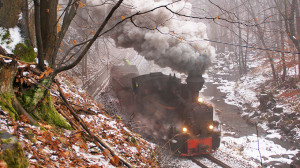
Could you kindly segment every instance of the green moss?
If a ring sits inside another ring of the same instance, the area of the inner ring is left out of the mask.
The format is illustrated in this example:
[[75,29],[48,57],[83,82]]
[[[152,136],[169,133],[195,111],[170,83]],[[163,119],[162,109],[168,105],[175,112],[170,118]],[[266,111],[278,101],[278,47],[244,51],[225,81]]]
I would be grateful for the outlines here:
[[5,32],[2,37],[2,41],[7,40],[9,40],[11,38],[9,30],[10,29],[6,29]]
[[39,125],[40,129],[47,132],[47,129],[42,126]]
[[15,143],[13,148],[12,149],[8,149],[4,150],[2,154],[0,156],[0,160],[4,160],[6,163],[8,167],[15,168],[27,168],[29,166],[29,162],[27,158],[26,158],[22,147],[20,143]]
[[19,116],[17,112],[15,110],[12,105],[12,100],[13,98],[11,93],[4,93],[0,95],[0,103],[1,109],[2,109],[8,112],[10,116],[14,119],[20,118],[19,117]]
[[123,119],[119,116],[115,116],[115,120],[116,119],[121,121]]
[[17,96],[20,103],[22,104],[23,108],[27,110],[29,108],[32,101],[32,100],[34,93],[34,89],[29,89],[24,91],[23,90],[22,95],[19,95]]
[[137,145],[137,140],[133,137],[130,138],[130,139],[133,144]]
[[[31,113],[36,120],[42,119],[43,120],[49,124],[57,126],[63,128],[68,129],[72,129],[72,128],[56,110],[52,102],[52,100],[49,91],[47,91],[44,94],[45,90],[42,86],[37,86],[37,88],[32,88],[22,92],[22,95],[18,95],[18,99],[22,105],[27,111],[27,112]],[[45,84],[43,84],[43,86],[48,86]]]
[[2,45],[6,43],[6,44],[10,44],[12,42],[11,37],[9,30],[10,29],[5,29],[4,33],[0,34],[1,40],[2,42],[1,43]]
[[47,93],[45,99],[40,102],[38,108],[35,112],[35,115],[39,116],[41,118],[49,124],[50,124],[63,128],[68,129],[72,129],[72,127],[66,122],[62,116],[58,113],[53,105],[52,100],[49,93]]
[[14,55],[18,56],[20,59],[21,60],[27,62],[35,62],[36,55],[34,51],[34,49],[27,40],[25,43],[27,44],[22,43],[18,43],[15,47],[15,49],[13,51]]
[[1,143],[3,144],[7,144],[11,142],[11,141],[10,137],[9,139],[1,139]]

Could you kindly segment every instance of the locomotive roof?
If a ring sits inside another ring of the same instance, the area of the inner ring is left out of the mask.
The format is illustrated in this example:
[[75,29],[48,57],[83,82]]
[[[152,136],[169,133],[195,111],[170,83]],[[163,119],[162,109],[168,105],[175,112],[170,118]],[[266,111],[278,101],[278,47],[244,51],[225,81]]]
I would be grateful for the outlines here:
[[161,72],[154,72],[152,73],[146,74],[138,76],[133,78],[133,81],[140,83],[145,82],[151,80],[156,80],[154,79],[162,80],[166,80],[173,79],[177,82],[178,82],[182,81],[174,75],[175,76],[171,76],[171,73],[170,75],[166,75]]

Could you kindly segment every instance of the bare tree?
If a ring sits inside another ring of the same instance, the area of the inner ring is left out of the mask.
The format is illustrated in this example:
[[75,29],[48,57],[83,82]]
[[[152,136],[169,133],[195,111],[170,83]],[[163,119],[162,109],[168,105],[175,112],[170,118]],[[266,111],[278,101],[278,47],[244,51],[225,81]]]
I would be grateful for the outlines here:
[[[299,1],[297,0],[292,0],[291,2],[287,0],[284,0],[283,6],[278,0],[274,0],[276,4],[278,10],[282,17],[283,17],[285,25],[286,33],[289,38],[293,43],[297,51],[300,52],[300,42],[299,38],[300,32],[300,23]],[[300,79],[300,54],[298,54],[298,76]]]

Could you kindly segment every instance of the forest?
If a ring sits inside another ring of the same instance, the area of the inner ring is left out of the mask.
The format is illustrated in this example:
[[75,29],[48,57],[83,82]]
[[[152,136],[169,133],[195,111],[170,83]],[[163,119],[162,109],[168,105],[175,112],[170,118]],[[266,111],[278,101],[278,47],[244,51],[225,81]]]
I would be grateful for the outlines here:
[[[138,0],[12,0],[0,0],[0,158],[0,167],[186,167],[195,167],[190,161],[162,152],[165,145],[155,144],[139,134],[140,129],[146,126],[133,119],[133,114],[123,113],[122,100],[117,98],[112,86],[112,66],[135,65],[141,75],[158,71],[179,76],[183,81],[190,72],[204,76],[206,83],[200,94],[213,104],[223,129],[220,149],[214,156],[229,159],[229,165],[247,167],[296,167],[300,165],[299,144],[300,130],[300,0]],[[238,127],[240,120],[236,120],[228,111],[233,111],[239,109],[235,114],[246,125],[244,129]],[[249,142],[247,146],[239,143],[243,141]],[[253,150],[260,155],[249,154]]]

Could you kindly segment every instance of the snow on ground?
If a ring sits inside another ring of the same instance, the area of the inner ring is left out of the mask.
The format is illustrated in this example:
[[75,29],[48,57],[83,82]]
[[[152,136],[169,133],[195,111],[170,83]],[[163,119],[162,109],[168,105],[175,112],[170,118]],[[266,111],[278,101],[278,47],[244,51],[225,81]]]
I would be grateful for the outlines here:
[[16,26],[17,27],[7,29],[0,27],[0,45],[10,54],[12,54],[12,52],[15,47],[18,43],[23,42],[23,38],[21,37],[20,28]]
[[[263,165],[264,164],[265,165],[273,161],[290,164],[292,162],[291,158],[296,154],[297,154],[298,150],[292,150],[286,149],[276,144],[272,141],[265,139],[265,137],[258,137],[255,135],[250,135],[245,137],[235,138],[227,136],[222,138],[223,143],[222,144],[220,148],[221,151],[225,151],[229,149],[231,156],[235,156],[237,158],[245,159],[252,162],[250,163],[253,165],[258,164],[262,158]],[[261,154],[261,159],[260,157]]]
[[[243,163],[247,163],[246,165],[237,165],[237,167],[260,167],[260,159],[264,165],[271,165],[273,162],[291,164],[292,158],[300,151],[297,149],[286,149],[271,140],[275,138],[279,139],[282,137],[278,130],[273,130],[268,128],[265,123],[261,123],[260,126],[267,130],[267,136],[262,136],[250,135],[237,138],[230,136],[223,136],[221,145],[218,151],[214,155],[225,159],[224,152],[235,159],[231,160],[238,160],[238,164]],[[228,59],[230,54],[223,54],[223,58],[219,58],[215,66],[211,68],[208,81],[214,81],[214,84],[221,85],[217,88],[222,92],[226,94],[225,102],[240,107],[243,111],[242,115],[248,115],[250,114],[243,110],[246,109],[241,105],[248,104],[253,108],[256,108],[260,105],[257,97],[257,92],[261,92],[258,88],[270,78],[270,74],[269,76],[270,68],[262,67],[263,63],[263,60],[256,60],[248,62],[253,71],[248,75],[243,77],[237,81],[228,80],[223,78],[222,75],[230,76],[228,70],[234,68],[230,65],[227,69],[225,66],[228,66]],[[230,160],[225,161],[231,166],[235,165]],[[213,78],[210,75],[216,73],[217,78]],[[284,112],[289,111],[286,108]],[[225,134],[226,130],[222,133]],[[227,132],[227,135],[231,134]],[[220,153],[224,154],[219,155]]]

